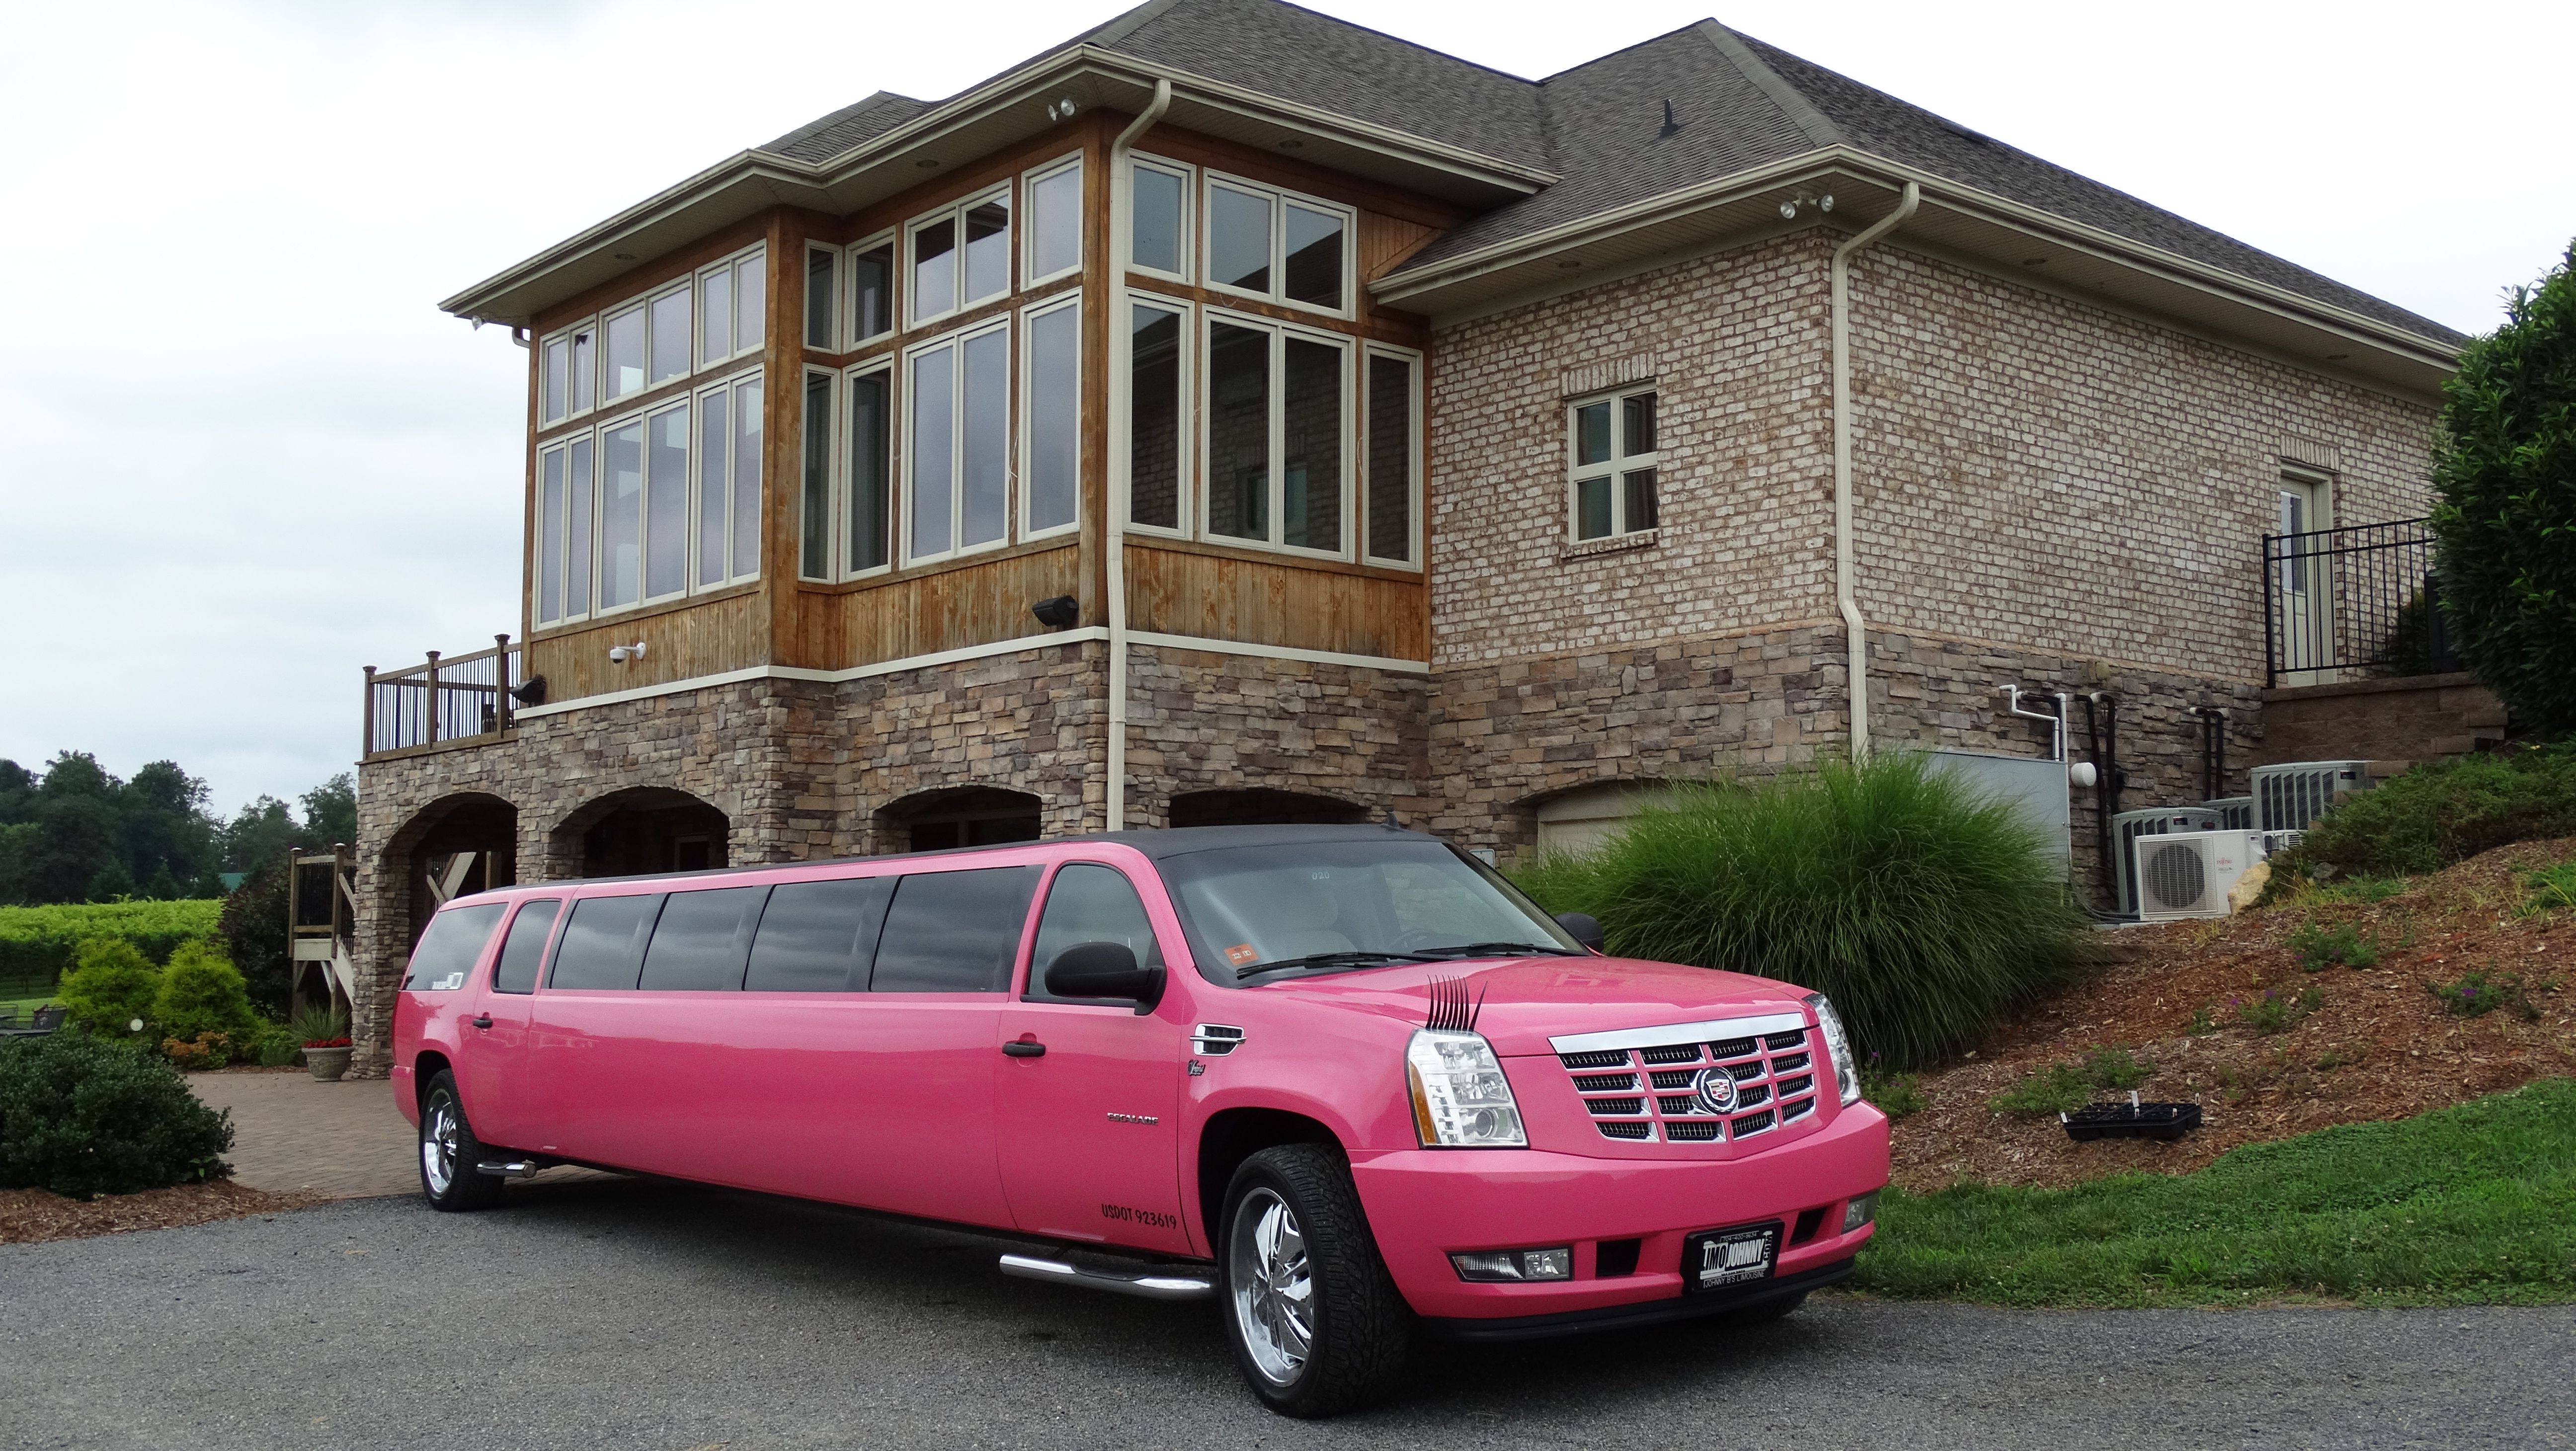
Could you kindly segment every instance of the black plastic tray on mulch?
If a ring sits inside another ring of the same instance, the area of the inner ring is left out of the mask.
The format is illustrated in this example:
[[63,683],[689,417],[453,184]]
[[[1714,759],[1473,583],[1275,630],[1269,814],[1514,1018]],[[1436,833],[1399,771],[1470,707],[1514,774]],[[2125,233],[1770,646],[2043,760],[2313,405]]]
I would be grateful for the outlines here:
[[2079,1142],[2108,1138],[2145,1138],[2171,1142],[2201,1125],[2201,1107],[2194,1103],[2128,1103],[2092,1103],[2071,1114],[2061,1114],[2061,1120],[2069,1137]]

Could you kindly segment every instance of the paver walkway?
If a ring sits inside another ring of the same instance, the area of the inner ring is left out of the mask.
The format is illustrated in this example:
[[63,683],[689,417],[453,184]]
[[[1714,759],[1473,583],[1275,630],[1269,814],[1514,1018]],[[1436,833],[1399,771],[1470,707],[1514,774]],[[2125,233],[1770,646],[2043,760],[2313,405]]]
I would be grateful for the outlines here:
[[317,1081],[304,1071],[286,1072],[213,1072],[186,1075],[189,1085],[205,1103],[231,1110],[236,1136],[230,1158],[238,1183],[268,1191],[313,1191],[341,1198],[417,1192],[416,1133],[394,1104],[389,1084],[384,1079]]

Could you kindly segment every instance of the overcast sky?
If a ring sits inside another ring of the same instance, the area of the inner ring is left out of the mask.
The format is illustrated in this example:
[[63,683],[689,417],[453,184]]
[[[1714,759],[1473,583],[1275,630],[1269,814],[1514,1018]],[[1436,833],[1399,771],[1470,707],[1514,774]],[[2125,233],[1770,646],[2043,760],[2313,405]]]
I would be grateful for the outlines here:
[[[119,775],[165,757],[208,779],[223,812],[262,792],[292,797],[354,761],[361,668],[474,649],[517,623],[525,356],[505,336],[440,315],[435,301],[730,154],[881,88],[938,99],[1119,11],[1112,2],[538,4],[534,1],[55,4],[0,0],[0,268],[11,303],[0,372],[0,755],[34,766],[61,749],[90,749]],[[2576,233],[2576,172],[2565,155],[2566,56],[2576,52],[2576,5],[2185,4],[2045,8],[1736,0],[1716,15],[1736,28],[2467,332],[2492,328],[2506,286],[2538,278]],[[1713,0],[1325,0],[1317,8],[1520,75],[1538,77],[1707,16]]]

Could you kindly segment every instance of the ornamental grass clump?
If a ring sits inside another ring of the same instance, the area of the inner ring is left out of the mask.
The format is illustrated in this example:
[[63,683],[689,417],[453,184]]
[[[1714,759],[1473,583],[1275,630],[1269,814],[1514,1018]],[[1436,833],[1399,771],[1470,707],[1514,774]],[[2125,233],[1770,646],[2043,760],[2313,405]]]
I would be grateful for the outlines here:
[[1864,1055],[1875,1053],[1890,1072],[1920,1068],[1972,1046],[2022,1002],[2075,976],[2085,960],[2086,922],[2071,902],[2062,870],[2016,810],[1912,755],[1888,755],[1859,767],[1839,763],[1759,783],[1680,786],[1592,854],[1549,854],[1519,874],[1520,884],[1551,911],[1586,911],[1601,921],[1612,953],[1743,972],[1804,985],[1829,994]]

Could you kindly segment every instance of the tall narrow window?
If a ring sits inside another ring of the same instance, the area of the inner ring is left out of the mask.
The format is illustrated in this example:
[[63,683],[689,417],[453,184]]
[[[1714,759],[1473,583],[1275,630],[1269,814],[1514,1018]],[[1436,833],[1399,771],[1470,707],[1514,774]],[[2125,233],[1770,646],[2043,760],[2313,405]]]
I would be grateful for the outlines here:
[[587,411],[594,405],[596,373],[596,328],[586,326],[576,331],[571,338],[571,412],[576,414]]
[[1343,408],[1344,386],[1342,372],[1344,347],[1291,336],[1284,340],[1280,518],[1280,542],[1291,547],[1337,552],[1342,549]]
[[1366,451],[1365,555],[1378,560],[1409,564],[1413,559],[1413,524],[1417,438],[1415,364],[1411,359],[1373,351],[1366,358],[1365,405]]
[[1271,197],[1230,186],[1212,184],[1208,192],[1209,278],[1216,285],[1262,295],[1272,294],[1273,214]]
[[1026,322],[1027,373],[1022,406],[1026,432],[1022,469],[1026,483],[1025,516],[1027,533],[1034,534],[1073,525],[1077,518],[1080,441],[1079,391],[1081,311],[1077,300],[1031,313]]
[[1577,542],[1638,532],[1656,527],[1658,514],[1657,398],[1652,388],[1577,403],[1569,406],[1570,494],[1570,534]]
[[915,227],[910,235],[913,259],[909,293],[911,318],[916,322],[952,311],[956,306],[957,275],[956,220],[951,215]]
[[955,390],[956,343],[952,342],[913,355],[908,386],[910,417],[907,461],[910,483],[907,513],[910,522],[907,555],[915,560],[948,554],[953,538]]
[[1002,540],[1007,530],[1009,446],[1010,335],[1004,327],[970,336],[964,343],[962,391],[960,549]]
[[803,421],[803,471],[799,574],[804,578],[825,579],[830,578],[830,470],[832,447],[832,375],[809,371],[805,377]]
[[646,312],[640,305],[610,317],[605,322],[606,344],[603,372],[603,392],[606,399],[613,400],[640,391],[645,385],[645,348]]
[[1266,332],[1223,322],[1210,325],[1207,359],[1208,531],[1217,535],[1266,541],[1269,536],[1268,502],[1269,494],[1270,337]]
[[1131,261],[1136,267],[1176,276],[1183,276],[1188,252],[1185,201],[1188,190],[1187,173],[1139,161],[1131,167]]
[[566,479],[567,499],[566,545],[566,618],[582,617],[592,611],[594,598],[593,559],[595,500],[594,444],[586,434],[572,441],[567,451]]
[[893,298],[894,284],[893,244],[888,241],[859,251],[852,256],[850,285],[853,296],[854,342],[864,342],[890,332],[894,326]]
[[1028,280],[1032,284],[1075,270],[1081,265],[1083,171],[1079,158],[1072,162],[1033,178],[1027,186],[1029,251]]
[[1005,321],[918,351],[910,357],[907,476],[907,559],[918,561],[997,542],[1007,533],[1009,429],[1010,327]]
[[1010,192],[1005,191],[969,206],[963,215],[966,254],[963,304],[969,304],[1004,294],[1011,286]]
[[758,574],[761,560],[761,497],[764,384],[756,375],[738,382],[733,389],[734,432],[733,497],[728,523],[732,536],[732,572],[736,579]]
[[599,607],[609,609],[635,604],[638,600],[642,581],[643,475],[644,425],[640,420],[603,432],[599,561]]
[[563,617],[562,596],[565,488],[565,449],[555,448],[541,455],[537,529],[536,588],[536,618],[540,624],[552,623]]
[[734,262],[734,348],[737,352],[759,347],[765,342],[766,306],[765,251],[756,251]]
[[1165,529],[1181,528],[1182,461],[1185,453],[1182,348],[1184,313],[1179,309],[1139,302],[1131,308],[1129,419],[1127,476],[1130,520],[1136,524]]
[[684,286],[653,299],[650,305],[651,343],[650,382],[656,385],[688,374],[691,364],[691,290]]
[[730,389],[718,387],[699,396],[698,447],[696,583],[702,588],[725,584],[728,574],[728,537],[726,514],[730,498],[729,477],[731,445]]
[[646,557],[644,598],[656,598],[681,592],[687,587],[690,406],[684,402],[653,414],[647,421],[646,489],[647,501],[645,528]]
[[820,247],[809,247],[807,253],[805,342],[808,347],[831,352],[836,346],[834,322],[837,311],[835,288],[835,251]]
[[852,574],[880,568],[890,563],[891,453],[891,373],[883,370],[851,378],[849,392],[851,455],[850,482],[851,517],[848,567]]
[[547,340],[543,347],[540,418],[545,423],[557,422],[568,416],[570,404],[570,361],[572,338],[568,335]]
[[720,362],[733,355],[733,274],[730,265],[711,269],[701,274],[698,282],[699,354],[702,365]]

